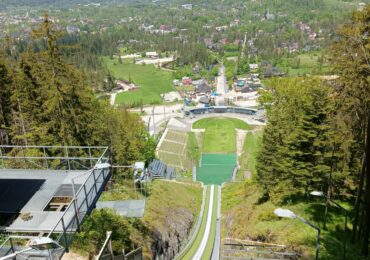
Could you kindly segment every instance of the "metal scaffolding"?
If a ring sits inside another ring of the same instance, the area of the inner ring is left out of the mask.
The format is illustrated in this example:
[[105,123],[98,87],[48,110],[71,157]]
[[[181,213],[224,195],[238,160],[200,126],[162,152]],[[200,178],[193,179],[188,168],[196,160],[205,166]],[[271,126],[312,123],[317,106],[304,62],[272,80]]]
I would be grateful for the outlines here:
[[[11,227],[5,228],[5,232],[0,230],[0,240],[2,243],[0,246],[0,259],[26,259],[33,256],[43,257],[46,259],[59,259],[69,248],[77,231],[87,215],[91,212],[105,187],[111,176],[111,167],[109,163],[108,147],[60,146],[0,146],[0,173],[7,178],[13,178],[11,174],[18,174],[17,177],[23,174],[24,178],[32,178],[32,172],[34,172],[50,176],[65,175],[64,183],[72,187],[73,193],[69,202],[61,211],[46,212],[43,208],[31,212],[33,219],[27,222],[23,222],[17,218],[13,223],[17,228],[15,233]],[[47,238],[54,242],[56,246],[46,249],[40,250],[30,246],[30,242],[41,236]],[[53,223],[53,226],[47,230],[36,225],[30,227],[30,223]],[[51,199],[57,192],[55,189],[50,191]],[[22,231],[22,223],[25,223]],[[59,183],[60,186],[67,185]],[[35,232],[39,236],[34,236]],[[77,180],[78,185],[74,184]]]

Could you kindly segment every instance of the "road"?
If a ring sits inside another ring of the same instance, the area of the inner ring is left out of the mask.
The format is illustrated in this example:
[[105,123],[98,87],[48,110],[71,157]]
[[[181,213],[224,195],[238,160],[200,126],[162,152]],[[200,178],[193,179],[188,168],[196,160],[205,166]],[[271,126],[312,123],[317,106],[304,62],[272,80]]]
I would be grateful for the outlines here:
[[227,82],[225,74],[225,69],[224,65],[221,65],[219,71],[219,75],[217,78],[217,92],[218,96],[217,96],[215,101],[217,106],[223,106],[225,105],[225,101],[224,101],[226,93],[227,93],[228,89]]
[[220,193],[221,187],[217,185],[208,185],[207,188],[203,213],[201,217],[201,224],[195,237],[185,248],[185,249],[179,257],[178,255],[178,259],[190,259],[194,260],[205,259],[217,259],[218,253],[219,252],[214,253],[214,247],[218,251],[220,246],[217,244],[220,240],[219,235],[220,203]]

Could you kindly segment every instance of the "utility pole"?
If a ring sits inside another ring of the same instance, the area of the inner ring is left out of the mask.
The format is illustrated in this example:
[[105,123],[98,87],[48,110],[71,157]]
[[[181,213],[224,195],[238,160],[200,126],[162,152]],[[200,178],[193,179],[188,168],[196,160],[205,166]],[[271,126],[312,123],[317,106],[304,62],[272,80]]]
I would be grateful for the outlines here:
[[153,132],[155,132],[155,120],[154,115],[155,107],[154,105],[152,111],[153,125]]

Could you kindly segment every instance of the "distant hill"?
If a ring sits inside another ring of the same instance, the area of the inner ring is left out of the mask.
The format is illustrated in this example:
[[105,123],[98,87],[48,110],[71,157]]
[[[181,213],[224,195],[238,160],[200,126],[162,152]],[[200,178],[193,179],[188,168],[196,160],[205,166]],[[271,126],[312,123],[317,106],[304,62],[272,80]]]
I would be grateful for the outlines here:
[[40,7],[44,6],[51,7],[66,7],[79,5],[83,5],[95,3],[105,4],[114,3],[121,3],[133,4],[137,5],[138,4],[151,3],[151,1],[149,0],[1,0],[0,3],[0,9],[17,6]]

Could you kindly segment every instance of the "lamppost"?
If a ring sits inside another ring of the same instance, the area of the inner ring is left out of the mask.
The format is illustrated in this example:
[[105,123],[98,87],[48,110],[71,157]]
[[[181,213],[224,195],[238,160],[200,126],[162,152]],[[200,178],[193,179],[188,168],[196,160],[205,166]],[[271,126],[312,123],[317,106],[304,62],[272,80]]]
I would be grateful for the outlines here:
[[275,215],[286,218],[297,219],[309,226],[313,228],[317,231],[316,246],[315,260],[318,260],[319,251],[320,233],[321,232],[320,228],[309,222],[288,209],[287,209],[278,208],[274,210]]
[[309,193],[313,196],[322,197],[323,197],[328,201],[333,204],[340,208],[344,213],[345,215],[344,231],[345,233],[344,242],[343,255],[343,259],[346,259],[346,255],[347,237],[347,227],[348,213],[349,213],[347,209],[346,209],[342,206],[336,202],[334,201],[323,193],[324,192],[318,191],[313,191]]

